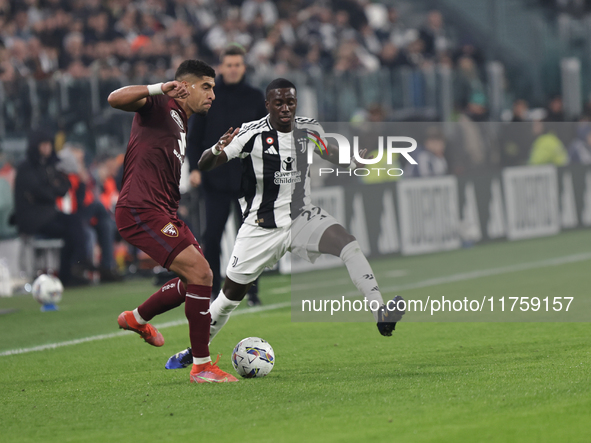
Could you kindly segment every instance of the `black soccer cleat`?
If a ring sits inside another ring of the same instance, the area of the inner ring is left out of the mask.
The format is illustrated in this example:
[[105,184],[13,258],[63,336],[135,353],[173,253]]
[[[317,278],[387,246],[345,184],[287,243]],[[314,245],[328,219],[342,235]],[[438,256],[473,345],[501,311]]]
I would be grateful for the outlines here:
[[391,336],[393,331],[395,330],[396,323],[402,319],[402,317],[405,313],[405,309],[402,310],[398,309],[399,301],[404,302],[399,304],[405,308],[404,299],[400,296],[396,296],[391,301],[386,304],[381,306],[378,312],[378,320],[377,327],[381,335],[386,336]]

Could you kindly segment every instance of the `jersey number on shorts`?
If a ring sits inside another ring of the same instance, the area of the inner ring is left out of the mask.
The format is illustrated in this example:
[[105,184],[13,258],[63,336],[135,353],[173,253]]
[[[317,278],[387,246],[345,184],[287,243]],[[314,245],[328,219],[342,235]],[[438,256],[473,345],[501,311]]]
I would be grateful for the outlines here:
[[178,140],[179,147],[180,153],[183,157],[185,155],[186,145],[186,133],[182,132],[180,132],[181,139]]
[[[318,215],[320,215],[322,210],[320,207],[316,207],[311,210],[312,211],[308,210],[303,211],[301,215],[302,217],[307,216],[307,221],[311,221],[310,220]],[[319,220],[321,220],[327,217],[325,215],[321,215]]]

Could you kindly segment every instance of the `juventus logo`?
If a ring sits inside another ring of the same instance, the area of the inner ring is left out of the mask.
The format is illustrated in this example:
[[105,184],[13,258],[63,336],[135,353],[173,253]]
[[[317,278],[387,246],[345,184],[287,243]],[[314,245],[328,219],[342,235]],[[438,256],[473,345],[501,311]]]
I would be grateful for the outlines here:
[[304,137],[301,137],[297,139],[297,143],[299,143],[300,147],[300,153],[302,153],[306,152],[308,143],[308,138]]
[[238,257],[234,256],[233,257],[231,266],[233,267],[237,267],[236,266],[238,262]]
[[374,275],[372,274],[364,274],[363,277],[368,280],[372,280],[374,279]]

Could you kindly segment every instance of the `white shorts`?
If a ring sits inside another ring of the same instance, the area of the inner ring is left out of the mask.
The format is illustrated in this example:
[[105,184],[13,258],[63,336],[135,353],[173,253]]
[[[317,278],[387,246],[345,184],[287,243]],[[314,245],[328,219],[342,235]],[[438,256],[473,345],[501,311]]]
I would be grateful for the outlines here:
[[338,223],[336,219],[319,207],[309,206],[289,226],[278,228],[264,228],[244,223],[239,230],[230,260],[225,274],[233,281],[240,284],[247,284],[256,280],[265,268],[274,266],[281,258],[288,251],[312,263],[321,255],[319,251],[319,241],[328,227]]

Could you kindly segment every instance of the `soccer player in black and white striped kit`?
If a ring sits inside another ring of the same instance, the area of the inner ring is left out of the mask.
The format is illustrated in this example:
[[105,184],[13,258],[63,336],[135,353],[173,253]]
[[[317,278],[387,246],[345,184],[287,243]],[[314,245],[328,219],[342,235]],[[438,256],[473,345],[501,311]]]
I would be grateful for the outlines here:
[[[379,307],[372,310],[379,332],[389,337],[405,311],[389,310],[385,306],[371,267],[355,238],[328,213],[311,204],[308,150],[315,146],[308,138],[324,138],[323,128],[313,119],[296,117],[297,95],[295,86],[288,80],[280,78],[271,82],[266,89],[266,106],[269,114],[260,120],[243,124],[240,129],[230,128],[213,147],[204,152],[199,162],[199,169],[210,170],[234,158],[240,158],[243,166],[240,202],[244,221],[238,233],[230,261],[227,268],[224,286],[210,308],[211,317],[210,342],[215,337],[245,296],[251,284],[258,278],[265,268],[273,266],[288,251],[313,263],[321,254],[329,254],[342,258],[354,284],[371,305]],[[166,367],[170,369],[184,367],[183,358],[187,350],[171,356]],[[324,158],[338,165],[338,148],[324,144],[329,152]],[[360,155],[364,156],[366,152],[361,150]],[[398,295],[394,301],[402,299]]]

